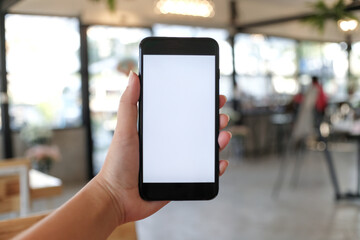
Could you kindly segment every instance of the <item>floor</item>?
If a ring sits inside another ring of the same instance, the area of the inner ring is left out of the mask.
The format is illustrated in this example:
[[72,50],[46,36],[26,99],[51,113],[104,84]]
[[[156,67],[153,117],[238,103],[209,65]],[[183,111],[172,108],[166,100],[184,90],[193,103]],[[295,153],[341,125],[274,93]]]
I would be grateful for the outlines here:
[[[140,240],[170,239],[217,239],[290,240],[304,239],[311,240],[351,240],[360,239],[360,203],[352,202],[335,203],[329,178],[322,152],[308,152],[305,156],[297,187],[290,184],[294,159],[288,159],[287,175],[282,188],[277,197],[272,195],[272,191],[279,168],[279,160],[275,157],[269,157],[253,159],[238,159],[231,156],[229,169],[221,179],[219,196],[214,200],[206,202],[173,202],[154,215],[137,223],[138,234]],[[356,164],[355,145],[347,144],[343,146],[334,146],[332,150],[343,190],[355,188]]]
[[[287,159],[286,177],[282,188],[278,195],[273,195],[272,192],[279,168],[279,159],[275,156],[252,158],[240,158],[233,156],[231,148],[228,152],[222,154],[224,158],[230,158],[230,165],[227,172],[220,180],[220,191],[218,196],[215,200],[198,202],[173,202],[152,216],[144,220],[137,222],[137,232],[140,240],[214,239],[289,240],[305,239],[310,240],[353,240],[360,239],[360,202],[345,202],[335,203],[333,196],[333,192],[322,152],[309,151],[304,156],[304,161],[297,186],[291,185],[291,177],[294,164],[293,156]],[[340,180],[342,190],[356,189],[356,147],[354,143],[332,145],[332,151]],[[57,207],[73,195],[84,184],[65,185],[64,195],[49,201],[42,200],[33,202],[33,212],[42,211],[47,208]]]

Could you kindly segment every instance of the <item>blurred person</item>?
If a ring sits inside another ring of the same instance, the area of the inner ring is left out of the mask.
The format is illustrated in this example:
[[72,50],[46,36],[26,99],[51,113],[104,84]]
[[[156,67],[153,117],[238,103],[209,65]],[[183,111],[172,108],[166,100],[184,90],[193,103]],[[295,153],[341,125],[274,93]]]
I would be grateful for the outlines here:
[[314,76],[312,78],[312,87],[317,89],[317,95],[314,112],[315,117],[314,121],[316,129],[317,128],[319,128],[325,114],[325,110],[327,106],[328,100],[326,95],[321,85],[318,80],[318,77]]
[[301,99],[298,97],[301,101],[300,102],[299,109],[295,121],[294,128],[292,136],[292,140],[296,142],[303,140],[310,135],[314,134],[314,128],[316,131],[316,133],[319,133],[319,129],[324,115],[327,104],[327,98],[324,92],[322,87],[318,81],[318,77],[312,75],[312,83],[309,88]]
[[[139,220],[147,217],[153,214],[166,205],[169,201],[146,201],[140,198],[138,187],[139,159],[139,142],[137,128],[137,104],[140,93],[140,84],[138,76],[131,72],[129,78],[129,82],[127,87],[121,98],[117,116],[118,121],[112,141],[104,164],[98,175],[93,178],[90,182],[71,199],[61,207],[32,227],[19,235],[14,239],[106,239],[116,227],[127,222]],[[231,137],[231,133],[226,131],[219,132],[218,141],[220,150],[224,149],[229,142]],[[229,119],[226,115],[220,114],[220,130],[227,126]],[[220,160],[220,176],[224,173],[228,165],[228,161],[224,160]],[[219,103],[220,107],[224,106],[226,100],[225,96],[220,96]]]

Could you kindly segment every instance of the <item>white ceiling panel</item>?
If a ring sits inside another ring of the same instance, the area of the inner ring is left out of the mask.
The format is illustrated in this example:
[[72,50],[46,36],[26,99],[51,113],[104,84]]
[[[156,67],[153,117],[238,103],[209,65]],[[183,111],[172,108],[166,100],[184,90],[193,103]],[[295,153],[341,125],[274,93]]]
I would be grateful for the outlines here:
[[[20,13],[71,16],[79,16],[85,24],[103,24],[129,26],[150,26],[155,23],[181,24],[211,27],[229,27],[229,0],[214,0],[216,13],[214,17],[209,19],[170,15],[161,15],[154,12],[155,0],[117,0],[117,8],[115,12],[110,12],[107,8],[105,1],[99,3],[88,0],[22,0],[11,8],[11,12]],[[249,23],[296,15],[310,12],[309,3],[317,0],[307,1],[309,0],[238,0],[238,7],[239,17],[237,22],[239,25]],[[327,41],[342,41],[344,38],[343,34],[337,28],[336,24],[332,22],[328,23],[325,33],[321,34],[309,27],[297,21],[270,25],[248,29],[246,31],[293,38],[300,39],[307,39]],[[359,29],[354,35],[354,39],[360,40]],[[330,3],[335,2],[331,0],[326,1]]]

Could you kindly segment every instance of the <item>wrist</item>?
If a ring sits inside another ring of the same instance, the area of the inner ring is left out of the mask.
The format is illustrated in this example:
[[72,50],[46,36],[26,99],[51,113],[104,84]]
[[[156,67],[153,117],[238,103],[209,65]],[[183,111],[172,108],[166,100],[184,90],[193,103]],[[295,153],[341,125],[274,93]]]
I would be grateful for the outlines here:
[[116,197],[107,180],[102,177],[100,173],[90,182],[94,182],[94,188],[97,195],[102,199],[102,203],[106,208],[110,208],[109,211],[111,211],[115,216],[116,227],[117,226],[125,223],[125,212],[123,206]]

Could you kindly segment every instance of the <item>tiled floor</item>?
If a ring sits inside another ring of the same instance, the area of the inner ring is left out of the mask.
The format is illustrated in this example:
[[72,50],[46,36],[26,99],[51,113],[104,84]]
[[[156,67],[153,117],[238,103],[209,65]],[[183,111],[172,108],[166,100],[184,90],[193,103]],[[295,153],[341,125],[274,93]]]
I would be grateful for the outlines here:
[[[333,194],[322,152],[309,152],[305,157],[298,185],[295,189],[290,184],[293,162],[290,158],[288,162],[287,177],[279,196],[274,198],[271,193],[279,168],[279,162],[277,158],[271,157],[260,159],[249,159],[241,161],[231,158],[229,169],[221,179],[220,191],[219,195],[215,200],[207,202],[173,202],[153,216],[137,223],[138,235],[141,240],[170,239],[224,239],[279,240],[321,240],[360,239],[360,203],[334,203]],[[341,175],[341,185],[345,190],[355,184],[355,154],[351,152],[355,152],[354,146],[350,146],[350,153],[342,152],[334,153],[335,162]]]
[[[287,175],[282,188],[277,198],[271,195],[279,167],[279,160],[275,157],[269,157],[239,160],[234,157],[230,159],[230,167],[220,182],[220,193],[215,200],[203,202],[173,202],[154,215],[137,223],[137,231],[140,240],[214,239],[289,240],[353,240],[360,239],[360,202],[346,202],[336,203],[333,199],[333,194],[324,158],[322,152],[309,152],[305,157],[297,188],[291,186],[290,181],[294,159],[288,159]],[[356,185],[356,148],[354,144],[340,145],[333,147],[333,154],[343,190],[354,189]],[[57,207],[81,188],[82,184],[65,185],[65,192],[63,196],[50,201],[34,201],[33,211],[38,211],[50,207]]]

